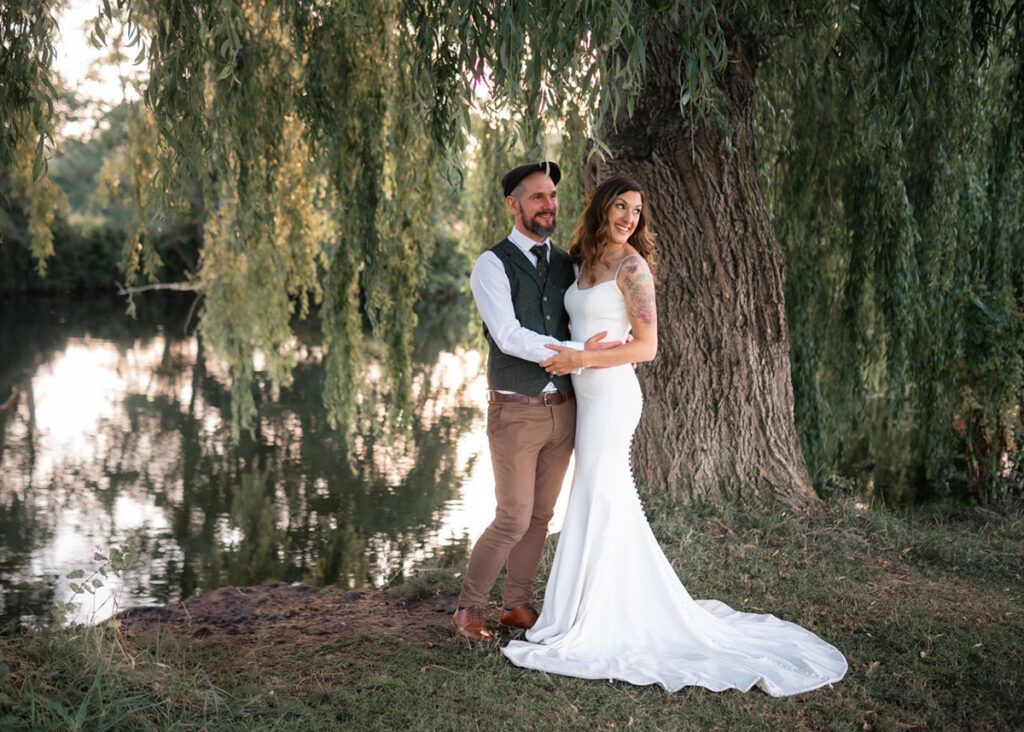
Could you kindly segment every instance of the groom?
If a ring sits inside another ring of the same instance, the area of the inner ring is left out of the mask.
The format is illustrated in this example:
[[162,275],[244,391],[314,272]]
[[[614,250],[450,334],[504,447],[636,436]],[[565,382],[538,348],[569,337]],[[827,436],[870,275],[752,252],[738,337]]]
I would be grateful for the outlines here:
[[549,237],[556,229],[557,187],[561,174],[556,162],[523,164],[506,173],[501,182],[507,208],[514,214],[515,226],[507,238],[479,256],[471,276],[471,290],[484,323],[489,349],[487,372],[489,392],[487,431],[495,480],[497,506],[495,518],[473,546],[454,619],[456,634],[473,641],[493,640],[482,617],[490,591],[502,567],[506,567],[501,625],[529,629],[539,616],[530,604],[537,565],[574,444],[575,406],[570,377],[550,375],[537,364],[551,356],[545,344],[557,342],[579,349],[598,350],[619,344],[599,342],[603,333],[582,344],[569,341],[569,319],[563,306],[563,294],[576,277],[568,254],[550,243]]

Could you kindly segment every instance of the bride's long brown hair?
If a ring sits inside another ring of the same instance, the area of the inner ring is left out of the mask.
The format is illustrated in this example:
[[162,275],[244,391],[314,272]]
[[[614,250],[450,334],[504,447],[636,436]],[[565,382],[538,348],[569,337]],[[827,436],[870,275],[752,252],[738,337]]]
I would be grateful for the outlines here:
[[[624,175],[616,175],[604,180],[587,196],[585,208],[574,235],[574,240],[569,250],[571,260],[581,268],[581,277],[593,280],[594,269],[598,262],[603,262],[609,239],[609,221],[608,212],[615,199],[624,193],[633,191],[638,192],[643,200],[643,192],[636,180]],[[646,202],[645,200],[635,229],[627,241],[645,260],[653,272],[655,264],[653,255],[655,235],[649,225]]]

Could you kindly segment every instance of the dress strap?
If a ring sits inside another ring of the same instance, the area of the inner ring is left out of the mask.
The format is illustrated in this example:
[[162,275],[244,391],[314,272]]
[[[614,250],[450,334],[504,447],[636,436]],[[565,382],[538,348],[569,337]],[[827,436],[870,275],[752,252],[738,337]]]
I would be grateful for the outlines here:
[[639,254],[631,254],[622,258],[616,270],[614,275],[613,280],[617,281],[618,276],[621,269],[624,263],[629,260],[633,258],[641,258]]

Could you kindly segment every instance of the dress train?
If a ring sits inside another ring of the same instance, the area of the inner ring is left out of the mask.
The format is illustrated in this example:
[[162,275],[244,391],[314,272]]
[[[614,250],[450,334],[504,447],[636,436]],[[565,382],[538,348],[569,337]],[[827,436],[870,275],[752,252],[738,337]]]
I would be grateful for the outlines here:
[[[785,696],[809,691],[842,679],[848,666],[841,652],[808,630],[769,614],[741,613],[716,600],[693,600],[665,557],[648,524],[634,485],[629,462],[630,441],[640,416],[642,398],[638,382],[630,365],[587,371],[572,376],[577,399],[576,467],[569,500],[539,620],[522,641],[511,641],[502,651],[513,663],[523,667],[582,678],[623,680],[637,685],[658,684],[672,692],[686,686],[701,686],[716,692],[731,688],[747,691],[756,685],[772,696]],[[580,291],[574,283],[564,298],[572,321],[574,341],[606,329],[610,339],[624,339],[629,327],[624,297],[612,280]]]

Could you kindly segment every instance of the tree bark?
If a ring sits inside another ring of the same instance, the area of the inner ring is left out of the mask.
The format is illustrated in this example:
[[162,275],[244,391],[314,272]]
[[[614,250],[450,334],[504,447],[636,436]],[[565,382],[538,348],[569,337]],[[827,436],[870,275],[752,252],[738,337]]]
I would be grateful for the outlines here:
[[677,69],[681,68],[675,32],[665,34],[673,43],[650,45],[642,95],[631,118],[608,119],[602,131],[613,155],[601,161],[595,154],[585,172],[588,188],[614,172],[632,175],[642,187],[656,234],[659,351],[655,360],[637,369],[646,401],[632,451],[637,483],[652,491],[669,490],[677,500],[778,502],[801,508],[817,502],[794,425],[788,330],[784,302],[784,264],[757,178],[753,133],[755,67],[736,38],[730,38],[731,58],[720,84],[726,100],[722,111],[731,133],[708,123],[693,123],[689,113],[680,113]]

